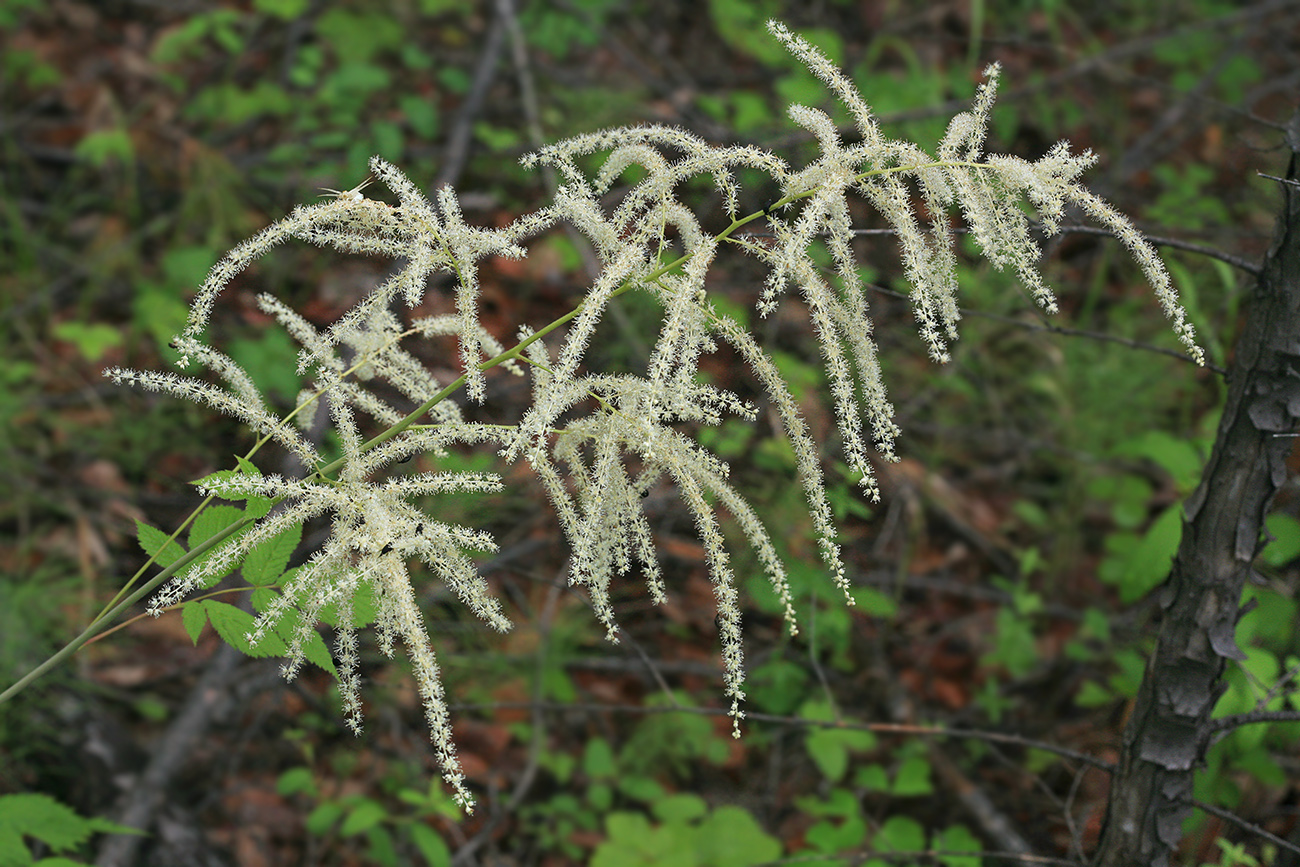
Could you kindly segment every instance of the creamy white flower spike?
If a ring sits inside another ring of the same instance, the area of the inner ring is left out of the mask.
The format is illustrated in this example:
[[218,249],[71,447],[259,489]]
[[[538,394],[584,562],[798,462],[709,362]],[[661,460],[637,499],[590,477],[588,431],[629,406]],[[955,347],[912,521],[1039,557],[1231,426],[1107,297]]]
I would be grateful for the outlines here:
[[[489,533],[436,520],[437,494],[501,490],[496,474],[394,470],[417,456],[436,465],[451,447],[491,443],[505,460],[526,462],[549,498],[570,548],[572,583],[584,588],[611,641],[619,637],[611,589],[614,579],[638,570],[656,603],[673,593],[659,565],[647,499],[671,488],[700,536],[715,597],[725,690],[737,728],[743,715],[744,650],[734,548],[724,531],[729,517],[772,585],[792,634],[796,629],[795,598],[771,535],[720,459],[695,439],[696,430],[735,417],[755,421],[762,408],[712,384],[700,361],[724,350],[742,359],[788,442],[824,565],[852,603],[817,441],[773,355],[732,308],[714,304],[711,273],[733,246],[757,261],[767,272],[754,291],[757,316],[774,313],[788,292],[800,296],[818,340],[842,453],[868,497],[878,498],[872,459],[894,460],[897,435],[854,248],[853,199],[882,214],[896,234],[919,333],[935,360],[945,361],[960,318],[952,215],[959,212],[987,260],[1015,272],[1039,306],[1054,312],[1056,299],[1038,271],[1039,251],[1022,205],[1032,205],[1049,235],[1058,231],[1066,207],[1073,204],[1116,236],[1146,275],[1175,333],[1198,364],[1204,360],[1163,264],[1130,222],[1078,182],[1095,157],[1059,143],[1037,161],[983,153],[1000,70],[989,66],[970,110],[956,115],[932,155],[913,142],[888,140],[856,86],[815,47],[773,21],[768,28],[843,104],[856,129],[847,137],[823,109],[791,105],[788,116],[816,139],[821,155],[801,169],[758,147],[714,145],[689,132],[659,125],[607,130],[548,145],[522,162],[554,168],[561,182],[552,204],[498,229],[470,225],[449,186],[430,197],[392,164],[374,157],[370,170],[398,199],[395,205],[364,196],[369,180],[324,202],[303,206],[232,250],[212,270],[194,298],[187,325],[173,343],[185,365],[197,360],[225,385],[164,373],[111,369],[112,380],[202,403],[238,419],[298,457],[309,470],[301,479],[245,474],[214,477],[203,492],[228,499],[270,497],[280,506],[162,588],[150,605],[157,614],[234,565],[255,546],[304,521],[329,517],[329,538],[287,580],[257,621],[251,638],[261,639],[291,618],[286,676],[297,672],[319,618],[334,610],[340,690],[348,723],[359,730],[361,714],[355,598],[365,589],[374,600],[379,647],[391,655],[399,643],[412,660],[440,769],[465,808],[473,803],[452,742],[447,702],[407,564],[417,558],[469,609],[495,630],[511,625],[466,551],[495,549]],[[210,345],[209,326],[219,295],[253,262],[290,237],[348,254],[386,257],[402,264],[334,323],[318,326],[269,294],[258,305],[300,344],[298,372],[305,380],[295,406],[281,413],[234,360]],[[480,319],[479,264],[488,257],[523,257],[522,242],[556,223],[566,223],[590,240],[600,270],[570,313],[551,323],[522,324],[509,349]],[[632,290],[646,293],[662,309],[662,319],[641,372],[595,370],[608,308]],[[462,388],[472,402],[486,402],[495,367],[530,375],[532,403],[512,425],[470,422],[452,396]],[[420,306],[436,273],[451,282],[445,314],[405,319],[394,308]],[[329,465],[306,434],[329,423],[343,456]],[[699,197],[700,180],[710,181],[730,225],[720,229],[718,207]],[[742,190],[739,178],[764,177],[758,190]],[[766,233],[746,236],[740,229],[761,220]],[[759,209],[742,217],[742,200]]]

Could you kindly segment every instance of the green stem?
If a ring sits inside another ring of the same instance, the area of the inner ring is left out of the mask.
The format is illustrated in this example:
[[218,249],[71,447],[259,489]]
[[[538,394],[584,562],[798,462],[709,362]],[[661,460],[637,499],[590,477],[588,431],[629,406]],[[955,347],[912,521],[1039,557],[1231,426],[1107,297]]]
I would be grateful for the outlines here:
[[[255,518],[247,517],[236,522],[189,552],[129,595],[125,595],[153,561],[152,557],[127,583],[80,635],[0,694],[0,705],[11,698],[45,673],[69,657],[88,641],[105,630],[108,623],[196,559],[238,531],[254,522]],[[368,451],[406,431],[420,418],[464,385],[467,377],[463,374],[399,422],[362,445],[360,451]],[[582,312],[584,304],[580,302],[574,309],[495,357],[479,364],[476,369],[484,372],[511,359],[522,359],[524,351],[532,344],[572,320]],[[740,228],[771,213],[777,209],[814,194],[816,189],[785,196],[764,209],[736,219],[714,238],[715,242],[726,240]],[[689,262],[693,254],[685,253],[675,260],[636,280],[626,282],[609,295],[611,299],[621,296],[637,285],[652,282]],[[855,176],[855,182],[869,177],[935,167],[956,166],[976,168],[985,167],[980,163],[935,161],[925,165],[868,170]],[[213,499],[208,496],[169,538],[167,544],[174,540]],[[317,469],[316,474],[323,478],[343,467],[345,459],[341,458]],[[270,437],[264,436],[244,458],[250,459]]]
[[62,648],[0,694],[0,704],[4,703],[20,693],[29,685],[68,658],[87,642],[108,627],[109,622],[202,556],[235,534],[255,522],[256,518],[248,515],[230,525],[187,553],[94,621],[79,635]]

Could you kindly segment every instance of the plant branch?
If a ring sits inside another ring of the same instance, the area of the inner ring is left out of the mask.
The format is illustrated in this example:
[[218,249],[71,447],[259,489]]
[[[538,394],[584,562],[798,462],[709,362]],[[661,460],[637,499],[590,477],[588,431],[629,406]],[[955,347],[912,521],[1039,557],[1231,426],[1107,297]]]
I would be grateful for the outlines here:
[[184,555],[94,621],[79,635],[23,677],[0,693],[0,705],[11,699],[33,682],[73,655],[80,648],[104,630],[109,622],[191,564],[232,536],[254,523],[256,519],[252,517],[244,517],[230,525]]

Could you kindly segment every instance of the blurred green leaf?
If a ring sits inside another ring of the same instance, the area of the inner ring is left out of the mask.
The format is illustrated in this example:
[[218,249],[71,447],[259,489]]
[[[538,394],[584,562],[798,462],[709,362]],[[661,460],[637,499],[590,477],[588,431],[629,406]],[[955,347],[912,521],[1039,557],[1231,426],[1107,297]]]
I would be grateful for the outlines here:
[[82,358],[89,362],[98,361],[109,350],[122,344],[122,334],[118,328],[102,323],[87,323],[68,321],[57,323],[51,331],[56,338],[74,344]]

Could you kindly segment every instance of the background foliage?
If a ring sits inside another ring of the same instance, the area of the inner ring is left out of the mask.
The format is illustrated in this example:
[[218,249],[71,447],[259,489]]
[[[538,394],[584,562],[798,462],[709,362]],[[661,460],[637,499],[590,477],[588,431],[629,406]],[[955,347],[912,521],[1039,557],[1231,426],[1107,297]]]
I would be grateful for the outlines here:
[[[716,705],[720,675],[702,553],[683,517],[664,510],[657,526],[674,598],[662,611],[630,591],[618,603],[631,640],[609,649],[580,599],[559,587],[563,555],[540,495],[474,512],[503,538],[503,553],[485,568],[520,626],[504,638],[482,632],[437,596],[424,601],[443,650],[463,761],[486,809],[464,823],[427,775],[428,751],[409,674],[368,649],[372,723],[361,741],[343,735],[328,675],[283,684],[266,662],[246,662],[211,730],[170,785],[167,820],[219,863],[434,864],[496,850],[530,863],[755,864],[790,854],[853,862],[855,852],[1002,849],[960,793],[977,790],[1041,853],[1082,860],[1104,809],[1106,775],[1025,746],[813,726],[811,722],[928,724],[1011,732],[1109,758],[1151,640],[1152,596],[1177,542],[1179,501],[1195,484],[1223,393],[1219,380],[1171,358],[1090,337],[1047,333],[1005,277],[971,264],[962,276],[969,326],[948,367],[934,368],[914,335],[890,238],[862,238],[888,381],[904,428],[901,463],[883,467],[884,502],[868,509],[843,481],[834,493],[857,586],[858,609],[846,611],[816,562],[788,454],[766,425],[726,424],[713,444],[783,536],[807,630],[790,642],[764,580],[747,587],[751,711],[746,739],[732,743],[725,720],[695,710]],[[789,100],[831,107],[818,84],[769,41],[761,22],[777,15],[849,69],[891,133],[933,142],[988,60],[1002,61],[1007,85],[994,116],[994,147],[1032,158],[1060,137],[1104,155],[1093,184],[1152,233],[1203,242],[1256,262],[1267,244],[1275,201],[1255,170],[1277,173],[1275,125],[1290,115],[1299,11],[1293,2],[1095,3],[1089,12],[1050,2],[848,2],[581,0],[518,3],[532,87],[522,84],[494,4],[423,0],[392,4],[274,0],[170,6],[0,1],[0,331],[0,461],[0,681],[11,681],[80,629],[145,557],[135,542],[136,519],[171,530],[197,499],[185,482],[225,468],[247,433],[188,405],[109,388],[98,373],[106,366],[158,367],[206,268],[230,245],[325,187],[352,187],[376,152],[428,186],[452,180],[471,219],[499,224],[545,197],[544,179],[514,162],[532,144],[529,111],[546,140],[616,124],[657,121],[795,152],[811,145],[783,117]],[[89,816],[111,816],[120,781],[145,767],[149,745],[175,725],[218,643],[176,616],[132,623],[0,712],[0,793],[48,793]],[[383,263],[286,248],[245,276],[217,325],[264,387],[293,396],[292,349],[250,300],[267,290],[326,320],[382,275]],[[1296,708],[1295,559],[1300,547],[1294,501],[1282,498],[1239,640],[1250,658],[1233,672],[1219,712]],[[1073,235],[1052,247],[1048,273],[1065,309],[1054,325],[1172,347],[1145,289],[1114,243]],[[1295,824],[1295,727],[1243,727],[1216,745],[1199,794],[1285,837]],[[585,281],[581,248],[559,235],[541,243],[525,263],[497,262],[482,273],[486,317],[499,335],[555,316]],[[1225,263],[1170,250],[1166,259],[1212,359],[1223,362],[1247,283]],[[762,322],[811,418],[826,418],[812,339],[794,317]],[[1187,864],[1264,854],[1258,842],[1202,812],[1186,844]],[[628,304],[610,360],[637,362],[637,324],[653,312]],[[506,46],[479,101],[478,63],[498,35]],[[710,373],[722,387],[748,388],[723,360]],[[729,276],[739,305],[753,300],[748,274]],[[747,847],[714,852],[710,841],[743,839]],[[456,469],[484,468],[485,457],[465,454]],[[249,575],[221,585],[236,602]],[[34,853],[62,846],[37,835]],[[206,604],[214,628],[227,610]]]

